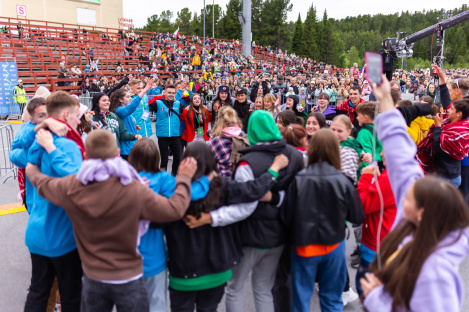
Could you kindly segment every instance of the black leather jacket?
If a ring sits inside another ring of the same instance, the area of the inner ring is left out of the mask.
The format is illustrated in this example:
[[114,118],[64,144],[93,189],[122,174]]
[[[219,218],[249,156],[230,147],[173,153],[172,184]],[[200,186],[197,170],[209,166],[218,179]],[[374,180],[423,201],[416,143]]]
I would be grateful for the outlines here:
[[344,240],[345,234],[346,221],[358,224],[362,223],[365,219],[360,197],[352,183],[343,173],[326,161],[312,164],[298,173],[288,189],[285,201],[281,211],[281,219],[291,229],[292,246],[305,246],[313,244],[330,245],[336,244]]

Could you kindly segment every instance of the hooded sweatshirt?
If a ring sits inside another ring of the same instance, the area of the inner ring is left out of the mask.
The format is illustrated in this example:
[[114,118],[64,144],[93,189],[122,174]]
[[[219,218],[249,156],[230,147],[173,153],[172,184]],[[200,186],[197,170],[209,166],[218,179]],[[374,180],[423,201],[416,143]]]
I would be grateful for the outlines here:
[[[140,229],[139,224],[140,220],[147,220],[155,222],[169,222],[181,219],[184,215],[190,200],[190,177],[179,174],[176,178],[176,185],[174,195],[169,199],[155,193],[137,180],[133,179],[126,185],[122,184],[122,179],[111,173],[111,177],[101,182],[92,182],[85,185],[80,182],[76,175],[70,175],[64,178],[57,179],[44,175],[33,167],[27,174],[31,181],[38,189],[39,195],[62,207],[58,208],[65,215],[66,211],[75,226],[73,227],[84,272],[87,277],[96,281],[108,281],[127,280],[143,273],[141,257],[137,250],[137,241]],[[71,224],[68,230],[73,238]]]
[[[11,162],[15,165],[20,168],[25,168],[28,162],[28,153],[31,146],[35,139],[36,131],[35,133],[34,129],[36,125],[31,123],[31,121],[26,122],[28,123],[23,124],[16,134],[10,150],[9,155]],[[26,177],[25,181],[26,203],[26,207],[30,207],[33,203],[33,199],[34,189],[30,183],[28,178]]]
[[[59,257],[77,248],[74,237],[72,225],[69,218],[58,202],[49,201],[38,193],[37,186],[28,175],[32,185],[34,185],[32,199],[32,204],[27,208],[30,213],[25,235],[25,241],[30,253],[38,254],[46,257]],[[63,177],[77,173],[82,163],[82,155],[80,150],[75,142],[69,139],[57,136],[53,134],[54,142],[56,149],[49,154],[46,150],[35,141],[30,148],[28,155],[28,162],[38,166],[42,173],[50,177]]]
[[[410,302],[410,311],[461,311],[463,296],[463,286],[459,271],[460,264],[469,253],[469,233],[464,229],[459,239],[459,231],[452,232],[439,243],[437,248],[425,261],[418,276]],[[397,212],[393,228],[403,220],[403,200],[410,186],[417,180],[423,177],[423,173],[418,163],[414,158],[416,147],[414,142],[407,133],[406,124],[401,114],[396,109],[381,114],[376,119],[377,132],[380,140],[383,144],[389,178],[395,199]],[[373,289],[364,300],[364,306],[370,311],[377,311],[392,312],[392,297],[384,289],[383,284]],[[408,236],[400,243],[399,248],[411,241],[412,237]],[[397,311],[408,311],[403,308]]]

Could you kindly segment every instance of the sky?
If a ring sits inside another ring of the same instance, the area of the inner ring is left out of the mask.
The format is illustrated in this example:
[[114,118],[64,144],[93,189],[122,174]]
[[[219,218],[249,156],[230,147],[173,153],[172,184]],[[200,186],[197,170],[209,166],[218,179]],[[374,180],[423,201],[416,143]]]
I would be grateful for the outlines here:
[[[303,22],[307,12],[312,3],[313,3],[318,13],[318,16],[321,20],[324,10],[327,10],[328,18],[341,19],[350,16],[355,16],[367,14],[373,15],[378,13],[385,14],[390,14],[408,10],[409,12],[425,10],[435,10],[443,8],[449,10],[460,7],[468,1],[462,0],[447,0],[443,1],[439,0],[395,0],[391,1],[373,0],[333,0],[327,1],[289,0],[293,5],[293,9],[288,15],[288,20],[296,21],[300,12]],[[135,27],[141,27],[146,24],[147,18],[155,14],[159,15],[162,11],[169,10],[173,11],[173,23],[179,11],[185,7],[189,7],[193,11],[199,12],[203,7],[203,0],[192,1],[188,0],[171,0],[167,1],[143,0],[123,0],[124,4],[124,17],[133,19]],[[220,5],[225,12],[228,0],[215,0],[215,4]],[[206,0],[206,5],[212,4],[212,1]]]

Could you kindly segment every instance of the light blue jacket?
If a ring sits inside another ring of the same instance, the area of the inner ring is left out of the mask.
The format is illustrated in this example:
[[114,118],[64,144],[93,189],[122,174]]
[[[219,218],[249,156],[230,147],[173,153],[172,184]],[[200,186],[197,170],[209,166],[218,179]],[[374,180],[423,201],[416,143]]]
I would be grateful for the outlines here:
[[[13,164],[20,168],[25,168],[28,162],[28,154],[29,150],[35,139],[36,132],[33,130],[36,125],[28,121],[27,123],[23,124],[16,134],[9,154],[10,159]],[[29,180],[26,176],[25,179],[26,204],[29,213],[29,209],[33,202],[33,187],[29,181]]]
[[[62,208],[52,204],[37,194],[37,189],[33,187],[33,203],[29,210],[30,214],[26,230],[25,241],[30,253],[38,254],[47,257],[58,257],[70,252],[77,248],[74,237],[72,224],[64,210]],[[69,139],[53,135],[56,149],[49,154],[35,141],[30,148],[28,156],[28,161],[38,166],[41,172],[51,177],[63,177],[77,173],[82,163],[82,155],[76,143]]]
[[[162,228],[156,228],[150,227],[146,233],[141,237],[138,249],[143,259],[143,269],[145,278],[156,275],[166,269],[167,251]],[[158,173],[140,172],[140,176],[145,177],[149,180],[151,189],[156,193],[166,197],[171,197],[174,193],[176,182],[176,178],[164,170]],[[203,198],[208,194],[210,181],[204,176],[198,180],[191,183],[191,200],[195,201]]]
[[[164,99],[156,101],[157,108],[155,112],[157,119],[155,125],[155,132],[157,137],[181,137],[180,128],[180,123],[179,116],[169,111],[168,107],[163,103]],[[181,106],[180,101],[175,101],[172,106],[174,111],[176,111],[179,115],[179,110]]]
[[[147,95],[144,95],[136,109],[132,114],[137,124],[141,129],[137,132],[135,132],[143,137],[150,137],[152,134],[151,119],[149,113],[149,108],[148,99]],[[148,112],[148,118],[145,120],[141,119],[144,112]],[[133,95],[132,98],[137,97],[139,96],[137,95]]]
[[[141,134],[136,128],[137,122],[133,114],[136,110],[140,103],[141,98],[137,95],[132,98],[132,100],[129,104],[125,106],[121,106],[116,109],[116,114],[124,120],[124,125],[128,132],[132,133],[136,133]],[[121,155],[129,155],[131,150],[137,141],[138,140],[130,141],[126,141],[122,140],[120,143]]]

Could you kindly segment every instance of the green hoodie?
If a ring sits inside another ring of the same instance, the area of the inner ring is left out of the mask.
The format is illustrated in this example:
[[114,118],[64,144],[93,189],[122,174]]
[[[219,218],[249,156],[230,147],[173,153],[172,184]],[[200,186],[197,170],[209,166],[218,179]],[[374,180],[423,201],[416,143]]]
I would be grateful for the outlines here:
[[[362,145],[364,153],[368,153],[372,154],[373,150],[373,133],[374,125],[372,124],[364,124],[358,134],[357,137],[356,141],[360,143]],[[376,138],[375,147],[375,157],[377,161],[381,161],[382,159],[380,155],[383,149],[382,143]],[[363,166],[367,166],[369,164],[367,163],[363,163]]]
[[279,130],[271,114],[264,110],[255,110],[251,115],[249,119],[248,124],[247,132],[249,141],[251,146],[255,145],[260,142],[268,142],[277,141],[281,140],[281,135]]
[[131,141],[135,140],[135,135],[137,134],[130,133],[126,130],[124,122],[118,115],[110,111],[105,117],[106,125],[103,124],[102,121],[97,118],[99,117],[94,115],[93,120],[99,123],[100,128],[108,131],[115,136],[119,148],[120,146],[120,141]]

